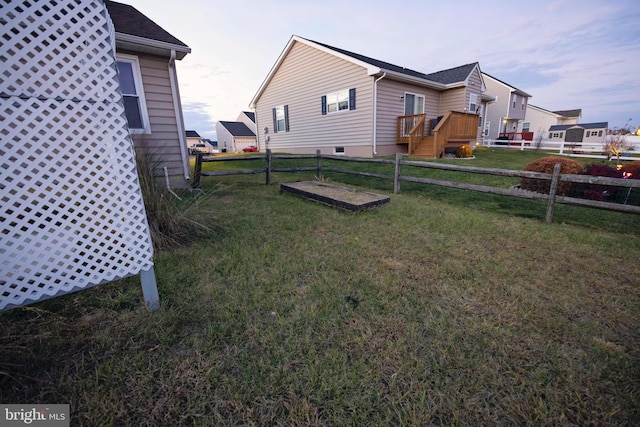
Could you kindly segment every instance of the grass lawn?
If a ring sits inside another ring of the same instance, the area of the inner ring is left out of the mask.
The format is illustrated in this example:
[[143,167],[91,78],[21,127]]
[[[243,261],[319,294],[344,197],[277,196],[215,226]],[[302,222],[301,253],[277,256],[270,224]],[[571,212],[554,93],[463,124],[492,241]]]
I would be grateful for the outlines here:
[[[151,314],[145,310],[137,277],[124,280],[0,314],[0,401],[6,403],[70,403],[73,425],[497,425],[640,425],[640,216],[557,205],[554,224],[543,223],[545,204],[491,195],[405,184],[388,206],[354,215],[280,193],[278,185],[264,186],[264,176],[203,177],[204,195],[183,205],[205,218],[217,215],[215,235],[178,250],[156,253],[155,264],[162,309]],[[518,169],[530,160],[517,155],[479,152],[470,165]],[[329,173],[329,180],[391,194],[392,182]],[[309,174],[273,174],[276,183],[311,178]]]

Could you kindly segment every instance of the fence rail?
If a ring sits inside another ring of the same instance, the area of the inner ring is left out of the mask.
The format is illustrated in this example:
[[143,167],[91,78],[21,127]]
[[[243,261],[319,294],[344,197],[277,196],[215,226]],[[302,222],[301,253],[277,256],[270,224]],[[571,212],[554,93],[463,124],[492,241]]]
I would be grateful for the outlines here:
[[[640,214],[640,206],[572,197],[556,194],[559,182],[614,186],[632,190],[640,187],[640,179],[627,179],[566,174],[560,174],[560,163],[556,164],[553,174],[528,171],[486,168],[417,161],[403,160],[403,154],[397,153],[395,160],[354,158],[340,156],[322,155],[319,149],[315,155],[275,155],[268,149],[265,155],[259,155],[236,157],[204,157],[200,153],[196,157],[193,187],[199,188],[201,176],[222,176],[266,173],[266,185],[271,185],[271,173],[276,172],[316,172],[316,177],[323,180],[324,172],[338,173],[393,180],[394,184],[394,193],[399,193],[402,181],[454,188],[547,202],[546,222],[552,222],[554,204],[559,203],[629,213]],[[540,179],[550,181],[549,194],[525,190],[518,188],[505,188],[413,176],[402,173],[403,166],[500,176]],[[227,171],[202,172],[202,164],[208,162],[244,161],[265,159],[265,167],[260,169],[243,169]],[[367,172],[323,166],[322,160],[330,160],[348,163],[364,163],[394,165],[394,175]],[[316,167],[273,168],[272,164],[274,159],[287,160],[316,159]]]
[[[611,157],[603,143],[589,143],[585,142],[579,143],[559,141],[542,141],[538,143],[535,141],[522,139],[514,140],[493,140],[487,139],[482,141],[482,146],[492,148],[528,150],[535,150],[556,151],[562,155],[569,155],[573,157],[580,157],[602,159],[606,159]],[[640,143],[635,142],[631,142],[630,148],[619,157],[620,160],[631,161],[640,159],[637,155],[632,155],[640,153]]]

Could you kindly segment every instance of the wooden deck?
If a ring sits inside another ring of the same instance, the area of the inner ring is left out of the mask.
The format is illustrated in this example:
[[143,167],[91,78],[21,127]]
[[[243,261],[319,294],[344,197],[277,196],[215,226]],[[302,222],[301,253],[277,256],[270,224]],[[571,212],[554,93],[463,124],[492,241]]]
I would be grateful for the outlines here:
[[449,111],[438,121],[434,119],[427,119],[425,114],[402,116],[398,117],[397,126],[397,144],[408,144],[408,155],[430,158],[438,158],[443,156],[446,148],[455,147],[466,144],[471,146],[477,139],[479,115],[453,111]]

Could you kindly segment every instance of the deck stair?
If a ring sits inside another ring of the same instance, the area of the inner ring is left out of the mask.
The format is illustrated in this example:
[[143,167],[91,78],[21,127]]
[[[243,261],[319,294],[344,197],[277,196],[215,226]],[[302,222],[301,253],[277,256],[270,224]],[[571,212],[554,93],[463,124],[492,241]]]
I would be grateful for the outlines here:
[[430,158],[443,158],[446,148],[454,148],[466,144],[470,145],[477,140],[479,115],[462,112],[450,111],[438,119],[427,120],[425,114],[398,117],[397,144],[407,143],[408,147],[407,152],[411,156]]

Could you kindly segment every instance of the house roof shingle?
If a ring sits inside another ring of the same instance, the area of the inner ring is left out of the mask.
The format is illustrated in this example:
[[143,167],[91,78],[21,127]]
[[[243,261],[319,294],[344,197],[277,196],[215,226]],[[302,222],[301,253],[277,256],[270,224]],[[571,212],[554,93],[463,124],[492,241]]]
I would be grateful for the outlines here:
[[553,111],[553,113],[566,117],[580,117],[581,115],[581,109],[574,109],[570,110],[565,110]]
[[196,132],[198,131],[190,130],[186,130],[186,137],[199,138],[200,138],[200,135]]
[[234,136],[249,136],[256,137],[255,133],[250,129],[242,122],[222,121],[218,122],[223,126]]
[[428,74],[420,72],[379,60],[322,43],[316,41],[305,39],[311,42],[369,64],[384,70],[387,70],[402,74],[443,84],[451,84],[465,81],[474,68],[478,63],[476,62],[457,67]]
[[243,111],[243,115],[244,113],[251,121],[255,123],[255,112]]
[[105,5],[113,23],[116,32],[119,33],[142,38],[157,42],[165,43],[176,46],[183,52],[187,53],[191,51],[188,46],[165,30],[149,18],[132,6],[109,0],[104,0]]
[[521,96],[527,97],[531,97],[533,96],[529,94],[495,77],[485,72],[482,73],[492,79],[497,81],[513,89],[515,93]]
[[[457,67],[428,74],[413,70],[363,55],[298,36],[293,35],[283,51],[253,98],[250,105],[254,107],[289,51],[295,43],[303,43],[318,49],[325,49],[327,53],[342,57],[359,65],[367,68],[370,76],[377,76],[384,72],[390,78],[409,81],[412,83],[426,86],[441,91],[464,85],[472,71],[477,67],[481,74],[478,62],[476,62]],[[495,98],[483,95],[483,100],[495,100]]]
[[608,122],[597,122],[595,123],[569,124],[567,125],[554,125],[549,127],[549,131],[563,131],[575,127],[579,127],[585,129],[603,129],[608,128]]
[[427,74],[427,78],[430,80],[435,81],[446,84],[449,84],[466,80],[469,75],[478,64],[479,63],[475,62],[456,67],[449,69],[440,71],[433,73]]

